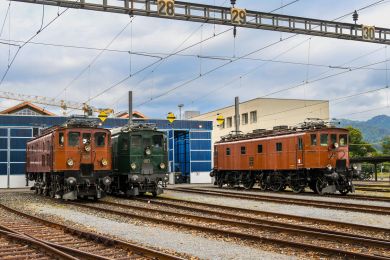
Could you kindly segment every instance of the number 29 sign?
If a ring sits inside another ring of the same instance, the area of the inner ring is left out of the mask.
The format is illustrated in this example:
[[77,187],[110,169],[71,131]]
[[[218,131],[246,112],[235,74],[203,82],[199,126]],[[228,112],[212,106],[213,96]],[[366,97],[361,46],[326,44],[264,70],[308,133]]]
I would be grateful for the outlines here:
[[237,25],[245,24],[246,22],[246,11],[245,9],[235,8],[231,8],[231,20],[232,24],[239,24]]

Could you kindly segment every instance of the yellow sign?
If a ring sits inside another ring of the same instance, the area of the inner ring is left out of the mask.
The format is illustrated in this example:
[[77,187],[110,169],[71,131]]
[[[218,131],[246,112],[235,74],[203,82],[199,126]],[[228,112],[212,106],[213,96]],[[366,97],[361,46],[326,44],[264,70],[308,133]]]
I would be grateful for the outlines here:
[[241,25],[246,24],[246,11],[245,9],[235,8],[231,8],[231,20],[232,24],[234,24]]
[[171,123],[176,119],[175,115],[171,112],[169,112],[167,116],[167,120]]
[[375,40],[375,26],[372,26],[362,25],[362,37],[364,40],[368,40],[371,41]]
[[159,15],[162,16],[174,16],[175,14],[175,1],[173,0],[158,0],[157,3],[157,10]]
[[222,125],[223,124],[225,119],[224,118],[222,115],[218,115],[216,121],[217,119],[217,123],[218,125]]
[[106,112],[105,111],[101,111],[98,116],[98,117],[103,123],[107,118],[108,116]]

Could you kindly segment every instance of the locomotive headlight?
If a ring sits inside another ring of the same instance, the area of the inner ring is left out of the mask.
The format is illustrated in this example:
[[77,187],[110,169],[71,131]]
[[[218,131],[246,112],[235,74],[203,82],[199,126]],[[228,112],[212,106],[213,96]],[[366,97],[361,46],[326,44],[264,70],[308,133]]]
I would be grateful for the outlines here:
[[66,183],[70,186],[72,186],[76,185],[77,180],[73,177],[69,177],[66,179]]
[[112,181],[110,177],[106,176],[103,178],[103,181],[104,185],[108,186],[109,185],[110,185]]
[[150,148],[146,148],[145,151],[146,156],[147,155],[151,155],[151,151]]
[[67,161],[67,165],[70,167],[71,167],[75,164],[74,163],[73,159],[69,158]]
[[165,169],[166,167],[165,163],[161,162],[159,166],[161,170],[162,169]]
[[334,148],[338,148],[339,146],[340,145],[336,142],[335,144],[334,142]]
[[138,175],[134,175],[131,177],[133,181],[137,181],[138,179]]
[[86,152],[90,152],[91,150],[91,146],[87,144],[87,146],[86,144],[84,148]]
[[352,167],[354,170],[358,170],[356,169],[358,168],[356,164],[353,164]]
[[136,169],[136,165],[133,161],[133,164],[132,162],[130,166],[132,170],[135,170]]
[[107,159],[103,158],[101,161],[102,166],[107,166],[108,164],[108,163]]
[[332,169],[332,167],[329,163],[327,166],[328,171],[331,171]]

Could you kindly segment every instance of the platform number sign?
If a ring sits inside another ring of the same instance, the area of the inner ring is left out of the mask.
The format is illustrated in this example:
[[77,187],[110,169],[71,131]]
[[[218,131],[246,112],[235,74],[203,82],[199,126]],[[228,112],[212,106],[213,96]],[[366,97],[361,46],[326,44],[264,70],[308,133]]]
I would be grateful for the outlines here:
[[371,41],[375,40],[375,27],[373,26],[362,25],[362,36],[364,40],[368,40]]
[[164,16],[174,16],[175,14],[175,1],[173,0],[158,0],[157,3],[158,10],[158,14]]
[[235,8],[231,8],[231,20],[232,24],[236,24],[241,25],[246,24],[246,11],[245,9]]

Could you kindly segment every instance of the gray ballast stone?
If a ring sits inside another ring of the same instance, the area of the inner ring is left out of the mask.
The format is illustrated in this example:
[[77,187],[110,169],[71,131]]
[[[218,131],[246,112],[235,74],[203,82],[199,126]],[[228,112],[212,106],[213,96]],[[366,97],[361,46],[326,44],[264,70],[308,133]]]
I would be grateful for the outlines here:
[[59,217],[65,220],[85,225],[99,232],[112,235],[124,240],[136,241],[140,244],[169,249],[181,253],[192,255],[204,259],[295,259],[294,257],[282,255],[277,253],[269,252],[264,251],[223,241],[218,241],[198,236],[195,234],[189,234],[170,230],[152,226],[140,226],[87,214],[64,208],[53,207],[49,205],[44,206],[37,204],[29,208],[32,208],[40,213]]

